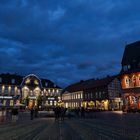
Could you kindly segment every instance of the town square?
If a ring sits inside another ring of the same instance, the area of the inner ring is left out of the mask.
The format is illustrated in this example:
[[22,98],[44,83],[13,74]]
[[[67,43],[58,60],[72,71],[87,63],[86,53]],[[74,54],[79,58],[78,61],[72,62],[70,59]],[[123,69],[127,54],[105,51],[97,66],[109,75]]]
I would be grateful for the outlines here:
[[33,0],[0,0],[0,140],[140,140],[140,7],[140,0],[130,0],[125,1],[119,0],[116,1],[110,0]]

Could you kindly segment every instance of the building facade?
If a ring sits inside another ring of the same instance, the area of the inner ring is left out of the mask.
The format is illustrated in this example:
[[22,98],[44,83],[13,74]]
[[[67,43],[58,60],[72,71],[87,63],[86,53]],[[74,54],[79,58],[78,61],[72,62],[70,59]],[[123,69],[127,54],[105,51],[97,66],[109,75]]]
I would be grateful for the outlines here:
[[74,108],[83,107],[87,109],[91,109],[108,110],[120,110],[122,105],[122,103],[120,97],[121,91],[121,87],[119,79],[115,76],[109,77],[108,75],[108,77],[101,79],[94,79],[83,81],[80,82],[69,86],[65,89],[62,95],[62,99],[65,105],[65,107]]
[[140,52],[140,41],[136,42],[135,42],[126,46],[125,49],[122,60],[122,69],[120,75],[121,82],[122,88],[122,97],[124,105],[123,108],[124,111],[133,111],[140,110]]
[[56,85],[51,81],[47,79],[41,79],[35,75],[34,74],[30,74],[24,77],[25,76],[21,76],[14,74],[0,74],[0,102],[3,106],[10,107],[18,103],[21,103],[25,105],[26,106],[32,107],[35,106],[47,106],[45,107],[53,106],[57,105],[57,104],[60,99],[60,94],[62,89]]

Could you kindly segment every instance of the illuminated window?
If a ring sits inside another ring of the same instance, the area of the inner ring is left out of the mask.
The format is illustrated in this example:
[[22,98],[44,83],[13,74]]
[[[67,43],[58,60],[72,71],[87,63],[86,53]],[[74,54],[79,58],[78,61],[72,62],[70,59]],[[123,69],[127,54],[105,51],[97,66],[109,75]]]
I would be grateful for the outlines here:
[[138,76],[138,86],[140,86],[140,76]]
[[80,94],[78,94],[78,99],[80,99]]
[[30,82],[30,79],[29,78],[24,82],[27,84],[31,83]]
[[9,86],[8,88],[9,94],[11,91],[11,86]]
[[125,81],[126,88],[129,88],[130,87],[130,83],[132,81],[128,78],[126,78]]
[[81,92],[81,100],[83,98],[83,94]]
[[136,76],[133,76],[132,80],[134,88],[136,85]]
[[36,79],[34,82],[35,85],[39,85],[38,81]]
[[76,94],[76,99],[78,99],[78,94]]
[[14,105],[14,101],[12,100],[10,100],[10,106],[13,106]]
[[2,88],[2,92],[3,94],[5,90],[5,86],[3,84]]
[[6,100],[3,101],[3,106],[6,106]]
[[53,103],[54,102],[50,101],[50,105],[53,105]]

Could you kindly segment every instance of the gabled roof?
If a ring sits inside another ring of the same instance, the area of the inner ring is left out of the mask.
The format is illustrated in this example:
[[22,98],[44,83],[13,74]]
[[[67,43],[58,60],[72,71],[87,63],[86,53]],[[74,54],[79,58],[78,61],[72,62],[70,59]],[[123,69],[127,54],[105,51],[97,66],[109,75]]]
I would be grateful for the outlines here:
[[73,92],[81,91],[89,89],[99,88],[100,87],[106,86],[113,80],[118,76],[110,76],[112,77],[108,76],[108,77],[101,79],[95,79],[97,80],[93,79],[92,79],[84,81],[79,82],[71,85],[65,88],[63,92],[64,94],[64,91]]
[[140,62],[140,41],[138,41],[127,45],[125,48],[124,55],[123,53],[122,65],[127,65]]

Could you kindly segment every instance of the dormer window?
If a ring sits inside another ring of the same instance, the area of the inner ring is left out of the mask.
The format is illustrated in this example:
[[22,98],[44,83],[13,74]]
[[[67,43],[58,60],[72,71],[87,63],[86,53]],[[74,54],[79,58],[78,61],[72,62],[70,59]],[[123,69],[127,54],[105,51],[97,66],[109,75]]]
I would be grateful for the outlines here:
[[128,69],[127,65],[123,66],[123,71],[127,71]]
[[131,67],[131,65],[128,65],[128,69],[132,68]]
[[12,79],[11,82],[13,84],[15,84],[15,79]]

